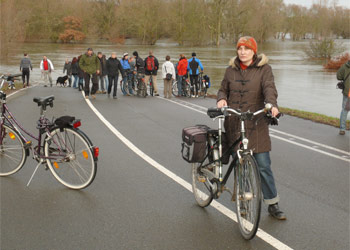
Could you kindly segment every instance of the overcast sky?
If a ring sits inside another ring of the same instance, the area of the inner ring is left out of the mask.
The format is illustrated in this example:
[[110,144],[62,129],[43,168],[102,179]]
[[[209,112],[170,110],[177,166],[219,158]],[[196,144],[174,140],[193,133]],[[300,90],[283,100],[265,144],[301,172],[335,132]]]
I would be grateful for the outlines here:
[[[295,4],[304,6],[309,8],[310,7],[311,7],[313,3],[317,3],[320,1],[318,0],[283,0],[285,4]],[[342,6],[349,8],[350,8],[350,0],[337,0],[337,5]],[[333,3],[333,0],[328,0],[328,3]]]

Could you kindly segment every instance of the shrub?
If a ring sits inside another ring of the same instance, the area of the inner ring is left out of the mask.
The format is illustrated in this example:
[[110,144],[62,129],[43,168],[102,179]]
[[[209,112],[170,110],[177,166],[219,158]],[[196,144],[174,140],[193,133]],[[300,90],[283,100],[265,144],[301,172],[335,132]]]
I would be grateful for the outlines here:
[[312,58],[313,59],[329,59],[335,55],[335,54],[339,54],[343,53],[346,49],[343,45],[343,44],[335,42],[333,39],[328,38],[324,38],[324,39],[314,42],[316,41],[310,41],[309,46],[305,51],[308,57]]
[[81,30],[81,20],[77,17],[72,16],[68,16],[63,19],[63,20],[65,24],[65,28],[64,32],[59,35],[59,38],[62,42],[67,43],[73,41],[82,41],[84,40],[86,36],[85,35]]
[[333,70],[337,70],[345,63],[350,60],[350,54],[348,53],[346,53],[346,54],[338,56],[333,59],[328,60],[327,64],[325,65],[324,66],[325,69]]

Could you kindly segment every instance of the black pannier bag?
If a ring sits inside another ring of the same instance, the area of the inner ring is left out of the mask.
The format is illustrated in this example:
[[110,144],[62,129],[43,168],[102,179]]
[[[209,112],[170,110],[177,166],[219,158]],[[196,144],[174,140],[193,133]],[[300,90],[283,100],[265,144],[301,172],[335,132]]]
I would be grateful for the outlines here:
[[183,159],[190,163],[201,163],[204,159],[206,155],[207,151],[207,132],[210,128],[205,125],[197,125],[195,126],[187,127],[182,130],[182,149],[181,151]]

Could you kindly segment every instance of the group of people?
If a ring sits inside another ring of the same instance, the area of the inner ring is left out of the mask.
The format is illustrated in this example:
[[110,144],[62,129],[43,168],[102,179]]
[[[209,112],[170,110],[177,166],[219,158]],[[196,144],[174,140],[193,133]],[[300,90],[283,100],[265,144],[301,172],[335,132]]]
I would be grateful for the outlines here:
[[[120,61],[114,51],[108,59],[102,52],[98,52],[95,56],[93,49],[89,48],[86,53],[78,57],[74,57],[71,62],[67,59],[62,72],[68,75],[69,87],[74,77],[73,88],[83,89],[87,99],[90,94],[92,98],[96,98],[95,94],[101,93],[110,96],[113,87],[113,98],[117,100],[117,90],[119,74],[122,76],[122,81],[127,88],[121,88],[123,95],[139,95],[143,96],[147,95],[147,88],[151,79],[155,96],[159,96],[157,81],[157,75],[159,68],[159,60],[154,56],[153,51],[149,51],[149,55],[143,60],[135,50],[130,58],[128,53],[124,53]],[[172,84],[174,80],[178,81],[179,96],[182,96],[182,88],[184,79],[189,75],[193,91],[192,97],[198,97],[199,81],[199,69],[203,71],[203,66],[200,60],[196,58],[196,53],[192,53],[192,58],[188,60],[182,53],[180,56],[179,62],[174,66],[169,55],[167,55],[161,69],[162,73],[162,78],[164,82],[164,98],[171,98],[172,91]],[[90,90],[90,79],[92,83],[92,87]],[[85,82],[85,86],[83,87],[83,82]]]

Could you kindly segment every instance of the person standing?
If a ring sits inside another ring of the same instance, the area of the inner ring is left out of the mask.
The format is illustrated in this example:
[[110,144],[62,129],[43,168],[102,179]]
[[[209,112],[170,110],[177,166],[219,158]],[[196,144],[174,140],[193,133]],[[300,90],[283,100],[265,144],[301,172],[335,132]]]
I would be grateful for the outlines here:
[[72,60],[71,66],[71,70],[73,78],[74,78],[73,81],[73,86],[71,86],[75,89],[79,88],[77,87],[79,83],[79,71],[78,60],[75,56]]
[[339,134],[341,135],[345,135],[346,125],[346,121],[350,106],[350,75],[350,61],[344,63],[337,72],[337,79],[343,81],[344,81],[344,88],[342,92],[343,96],[342,107],[340,117],[340,129]]
[[[126,90],[123,88],[122,87],[123,95],[135,95],[133,94],[132,83],[133,73],[131,70],[131,69],[128,58],[128,53],[124,53],[123,56],[123,57],[120,61],[121,64],[125,73],[125,77],[123,78],[124,86],[128,86],[128,92],[130,93],[126,93]],[[129,81],[129,85],[128,83]]]
[[67,59],[66,59],[63,70],[63,75],[66,71],[67,73],[69,83],[69,87],[71,87],[72,79],[72,63]]
[[90,78],[92,82],[91,94],[91,96],[94,100],[96,98],[95,94],[98,89],[98,79],[97,77],[100,72],[100,68],[101,64],[98,57],[93,53],[93,49],[92,48],[88,48],[86,53],[82,55],[82,56],[79,61],[79,66],[83,72],[84,76],[85,87],[84,90],[85,94],[85,98],[88,99],[89,98],[90,90]]
[[[228,106],[233,109],[239,109],[243,112],[249,111],[254,112],[263,108],[267,102],[273,105],[271,112],[273,117],[276,117],[279,113],[277,102],[277,92],[272,71],[271,66],[267,64],[268,59],[264,54],[257,56],[257,44],[254,38],[246,36],[239,39],[237,43],[237,56],[231,59],[228,67],[225,72],[221,85],[217,95],[217,108]],[[253,150],[253,155],[258,164],[261,180],[262,191],[265,204],[267,204],[269,214],[275,218],[281,220],[285,220],[286,216],[280,209],[278,204],[279,199],[271,166],[270,154],[271,148],[271,140],[269,134],[268,124],[265,120],[258,117],[250,121],[247,121],[246,134],[249,140],[249,148]],[[236,116],[230,116],[225,119],[224,125],[229,145],[230,145],[239,137],[240,125],[240,119]]]
[[162,66],[162,77],[164,81],[164,97],[170,99],[171,97],[172,87],[172,83],[175,79],[176,74],[175,72],[175,68],[173,64],[170,60],[170,56],[168,54],[165,59],[166,59]]
[[[196,54],[194,51],[192,54],[192,58],[188,60],[188,68],[187,68],[190,74],[191,90],[192,97],[197,97],[198,99],[199,80],[198,76],[199,74],[198,66],[201,69],[202,73],[204,69],[202,64],[200,60],[196,58]],[[194,87],[195,89],[195,94],[194,91]]]
[[78,73],[79,78],[78,87],[78,91],[82,91],[84,89],[83,85],[84,87],[84,73],[82,69],[80,68],[79,63],[82,56],[81,54],[80,57],[79,55],[77,59]]
[[137,91],[137,95],[142,97],[146,97],[147,93],[147,90],[145,84],[142,79],[144,78],[145,72],[145,67],[144,62],[139,56],[137,51],[134,51],[133,54],[135,61],[136,76],[137,82],[137,86],[138,90]]
[[101,53],[103,52],[98,52],[97,56],[98,56],[101,66],[100,65],[101,70],[99,74],[98,73],[99,85],[99,90],[96,92],[99,93],[106,94],[106,89],[108,88],[107,63],[106,56]]
[[145,81],[146,87],[147,89],[147,85],[151,77],[152,77],[153,86],[154,90],[155,96],[159,96],[158,92],[157,83],[157,72],[159,67],[159,63],[156,57],[154,57],[153,52],[151,49],[149,52],[149,56],[145,58],[144,62],[145,66]]
[[43,56],[43,60],[41,61],[40,66],[41,72],[44,78],[44,87],[47,87],[47,82],[49,79],[50,85],[51,88],[52,86],[52,80],[51,73],[54,69],[54,67],[51,61],[45,56]]
[[178,79],[177,83],[178,91],[178,97],[180,97],[183,95],[182,88],[184,84],[185,78],[187,74],[188,61],[184,55],[185,54],[180,54],[180,58],[178,63],[177,65]]
[[109,81],[108,90],[108,97],[110,97],[110,95],[113,85],[113,99],[117,99],[117,93],[118,81],[119,71],[121,74],[123,78],[125,75],[123,68],[120,62],[116,57],[116,53],[114,51],[111,55],[111,56],[107,61],[107,65],[106,63],[107,68]]
[[30,70],[34,70],[33,69],[30,58],[29,58],[27,53],[24,53],[24,58],[21,59],[20,66],[20,70],[22,73],[23,88],[25,88],[25,77],[27,81],[27,88],[29,85]]
[[132,79],[131,77],[132,87],[133,91],[135,91],[135,87],[136,73],[136,69],[135,58],[131,56],[128,61],[130,66],[130,69],[132,73]]

